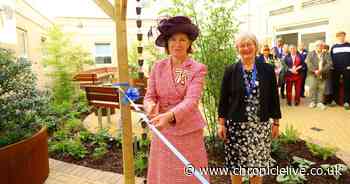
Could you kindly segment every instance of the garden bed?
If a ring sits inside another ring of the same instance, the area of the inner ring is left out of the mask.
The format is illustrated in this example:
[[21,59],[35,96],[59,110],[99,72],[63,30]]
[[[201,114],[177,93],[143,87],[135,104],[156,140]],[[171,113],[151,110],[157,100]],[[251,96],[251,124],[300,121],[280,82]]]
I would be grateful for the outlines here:
[[[87,154],[84,159],[74,159],[73,157],[61,154],[50,154],[51,158],[92,168],[118,173],[123,173],[122,159],[122,151],[119,143],[116,144],[115,141],[111,141],[108,145],[108,152],[104,156],[99,159],[94,159],[92,154]],[[306,142],[302,140],[298,140],[296,143],[288,144],[281,145],[279,152],[279,156],[272,154],[274,159],[277,161],[279,168],[285,167],[292,164],[292,156],[297,156],[313,162],[316,163],[310,167],[313,168],[320,168],[320,164],[344,164],[344,162],[340,159],[335,156],[331,156],[325,160],[321,158],[312,155],[307,146],[306,147]],[[303,183],[328,184],[346,184],[350,183],[350,173],[346,172],[340,177],[338,181],[332,176],[306,176],[307,181]],[[211,167],[222,167],[224,162],[224,154],[222,149],[208,149],[209,165]],[[229,183],[229,176],[211,176],[211,184],[225,184]],[[279,184],[276,180],[276,176],[265,176],[263,184]],[[94,150],[95,146],[92,146],[86,143],[85,146],[90,153]],[[146,170],[138,174],[141,177],[146,177]]]

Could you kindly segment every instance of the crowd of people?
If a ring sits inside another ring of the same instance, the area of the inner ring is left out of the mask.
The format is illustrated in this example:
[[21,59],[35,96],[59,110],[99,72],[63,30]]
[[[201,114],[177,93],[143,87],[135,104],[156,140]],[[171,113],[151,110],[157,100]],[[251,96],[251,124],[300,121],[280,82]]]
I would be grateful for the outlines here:
[[[318,40],[314,43],[314,49],[309,51],[305,48],[303,42],[296,46],[292,44],[287,44],[280,38],[277,39],[276,46],[271,48],[267,45],[263,45],[260,53],[257,57],[258,62],[268,63],[274,66],[279,88],[279,93],[282,99],[286,99],[288,106],[299,106],[301,98],[305,98],[305,93],[306,79],[309,78],[309,92],[311,101],[309,105],[310,108],[319,108],[323,110],[328,106],[343,105],[346,110],[350,110],[350,44],[345,41],[346,35],[345,31],[336,33],[337,43],[331,47],[323,42],[322,40]],[[294,88],[294,96],[293,93],[293,86]]]

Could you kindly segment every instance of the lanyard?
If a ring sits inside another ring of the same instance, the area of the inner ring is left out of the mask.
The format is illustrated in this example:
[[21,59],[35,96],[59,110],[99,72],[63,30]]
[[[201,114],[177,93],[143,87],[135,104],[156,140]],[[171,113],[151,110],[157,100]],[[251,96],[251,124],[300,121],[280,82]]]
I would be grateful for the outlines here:
[[252,90],[256,87],[257,73],[256,65],[254,63],[252,74],[252,78],[249,82],[248,77],[248,75],[243,68],[243,64],[242,67],[242,72],[244,80],[245,88],[246,90],[245,91],[247,96],[249,97],[251,94]]

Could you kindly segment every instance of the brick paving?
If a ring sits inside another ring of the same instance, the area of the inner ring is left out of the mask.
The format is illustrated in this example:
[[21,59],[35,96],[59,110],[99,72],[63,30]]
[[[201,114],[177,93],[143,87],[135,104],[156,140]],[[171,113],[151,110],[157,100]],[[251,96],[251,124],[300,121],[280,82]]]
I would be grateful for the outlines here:
[[[44,184],[123,184],[123,176],[119,174],[115,173],[98,170],[89,168],[60,161],[52,159],[51,158],[49,162],[50,166],[50,173],[48,178]],[[136,178],[135,181],[136,184],[143,184],[143,178]]]

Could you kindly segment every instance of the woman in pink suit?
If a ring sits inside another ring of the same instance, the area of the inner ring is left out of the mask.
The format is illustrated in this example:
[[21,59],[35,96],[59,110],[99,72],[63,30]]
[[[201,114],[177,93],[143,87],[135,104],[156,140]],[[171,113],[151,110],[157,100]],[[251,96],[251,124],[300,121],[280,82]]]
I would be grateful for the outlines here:
[[[207,157],[203,137],[203,129],[206,125],[205,121],[200,112],[198,106],[203,88],[205,77],[207,70],[206,66],[195,61],[188,55],[191,53],[191,44],[197,37],[199,33],[197,26],[193,24],[189,18],[182,16],[178,16],[161,20],[158,27],[160,34],[156,40],[156,46],[164,47],[169,57],[156,63],[153,68],[149,79],[148,86],[144,101],[145,112],[151,117],[154,124],[164,135],[196,168],[203,167],[207,167]],[[193,176],[186,176],[184,172],[185,165],[163,144],[157,136],[153,135],[151,144],[149,162],[147,181],[148,184],[192,184],[199,183],[197,179]]]

